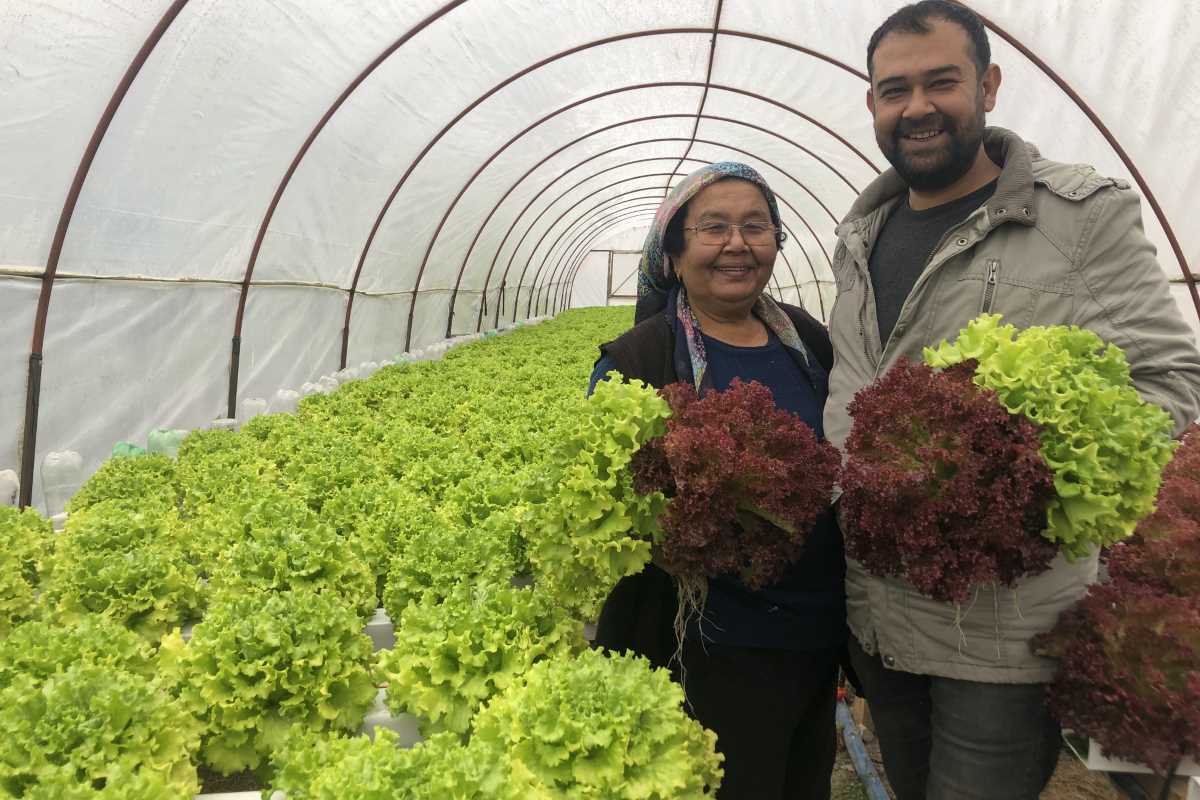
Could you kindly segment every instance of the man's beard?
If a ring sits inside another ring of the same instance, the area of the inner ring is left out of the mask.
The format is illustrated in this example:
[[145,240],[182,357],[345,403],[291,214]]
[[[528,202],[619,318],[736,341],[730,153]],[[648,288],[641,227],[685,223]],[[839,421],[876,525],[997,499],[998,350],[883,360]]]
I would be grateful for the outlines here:
[[[878,142],[882,152],[908,186],[919,191],[935,191],[948,187],[966,174],[974,163],[983,138],[983,116],[981,111],[965,129],[959,127],[957,120],[938,114],[932,115],[914,122],[901,119],[887,140]],[[901,138],[910,132],[937,127],[946,133],[948,144],[937,151],[924,151],[919,159],[913,159],[902,147]]]

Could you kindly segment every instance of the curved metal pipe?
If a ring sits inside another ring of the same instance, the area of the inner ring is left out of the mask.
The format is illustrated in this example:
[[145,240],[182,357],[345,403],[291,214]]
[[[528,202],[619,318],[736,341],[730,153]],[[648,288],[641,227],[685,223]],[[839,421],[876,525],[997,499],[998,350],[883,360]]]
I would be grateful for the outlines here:
[[118,110],[143,66],[168,29],[186,5],[189,0],[174,0],[151,31],[125,71],[95,127],[78,165],[57,222],[40,288],[31,340],[24,425],[21,443],[21,470],[18,505],[23,508],[31,504],[36,454],[44,340],[52,291],[67,233],[84,184],[100,147]]

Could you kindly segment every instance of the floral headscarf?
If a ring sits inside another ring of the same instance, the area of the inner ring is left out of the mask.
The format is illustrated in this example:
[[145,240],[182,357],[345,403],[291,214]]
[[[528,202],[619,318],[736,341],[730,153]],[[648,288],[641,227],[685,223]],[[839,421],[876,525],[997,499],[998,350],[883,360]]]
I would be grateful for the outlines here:
[[[734,178],[748,181],[759,187],[767,201],[771,220],[777,227],[781,225],[776,198],[762,176],[750,166],[736,162],[719,162],[701,168],[688,175],[668,194],[656,213],[645,242],[639,267],[638,287],[639,305],[653,293],[667,298],[656,305],[674,316],[678,331],[677,348],[681,350],[686,346],[692,381],[699,392],[709,387],[705,382],[707,361],[699,324],[687,300],[686,292],[677,277],[669,267],[663,248],[663,240],[668,224],[683,205],[709,185],[723,179]],[[757,299],[752,311],[780,340],[783,345],[796,353],[799,362],[810,369],[814,363],[790,319],[774,300],[764,293]]]

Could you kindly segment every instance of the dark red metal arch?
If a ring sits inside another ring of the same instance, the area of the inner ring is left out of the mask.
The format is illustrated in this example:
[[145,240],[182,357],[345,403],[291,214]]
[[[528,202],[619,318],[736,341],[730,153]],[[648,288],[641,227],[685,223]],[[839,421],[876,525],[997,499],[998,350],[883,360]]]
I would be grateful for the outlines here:
[[701,116],[705,107],[711,83],[718,35],[723,7],[723,0],[717,0],[713,26],[713,34],[711,38],[706,70],[702,92],[691,133],[691,140],[672,172],[671,178],[666,181],[663,188],[663,194],[665,198],[679,169],[690,154],[693,145],[699,128]]
[[[607,204],[612,203],[636,192],[657,191],[657,187],[651,186],[637,186],[623,192],[619,192],[603,199],[579,213],[572,224],[588,218],[588,215],[600,209]],[[586,200],[599,192],[594,192],[581,198],[565,210],[559,219],[574,210]],[[637,180],[649,177],[661,177],[668,173],[646,173],[618,182],[614,185],[631,180]],[[656,194],[648,196],[643,195],[635,199],[645,199],[651,197],[661,204],[661,198]],[[519,281],[513,287],[519,293],[522,285]],[[543,239],[547,236],[552,228],[552,225],[543,235]],[[514,305],[514,321],[519,310]],[[502,284],[500,290],[505,291],[508,287]],[[493,324],[499,325],[499,315]],[[612,187],[602,187],[601,191]]]
[[[540,289],[542,285],[539,281],[539,277],[544,266],[551,261],[552,255],[559,241],[568,234],[570,228],[580,221],[578,219],[564,229],[556,239],[555,243],[551,245],[546,255],[539,266],[531,283],[531,287],[536,286]],[[568,257],[564,262],[564,258],[570,247],[565,251],[560,253],[559,257],[552,268],[547,279],[548,283],[553,283],[555,274],[565,270],[561,268],[571,260]],[[799,286],[799,282],[791,265],[785,254],[784,260],[787,267],[792,276],[794,285]],[[786,199],[786,197],[780,197],[780,201],[784,203],[791,211],[799,216],[795,209]],[[526,311],[527,316],[532,313],[532,294],[531,296],[531,302]],[[812,270],[814,281],[818,280],[814,270],[812,268],[811,260],[809,260],[810,270]],[[517,283],[518,291],[523,282],[523,272],[522,277]],[[514,322],[516,317],[517,309],[518,308],[514,307]],[[785,227],[792,236],[792,232],[785,224]],[[689,162],[698,160],[689,158]],[[800,244],[802,252],[804,248]],[[806,260],[808,254],[805,252]]]
[[[1197,288],[1197,281],[1190,269],[1182,248],[1165,214],[1149,185],[1136,165],[1108,127],[1099,116],[1073,87],[1041,58],[1022,42],[985,16],[972,9],[983,21],[987,27],[1011,45],[1033,63],[1063,91],[1088,118],[1105,139],[1129,171],[1150,205],[1166,236],[1184,276],[1198,316],[1200,316],[1200,293]],[[965,7],[969,7],[967,3],[954,0]]]
[[[798,185],[811,196],[822,208],[829,216],[832,221],[836,224],[838,220],[836,216],[808,188],[804,183],[788,172],[772,162],[746,150],[733,146],[707,140],[693,139],[693,141],[709,144],[746,155],[756,159],[774,169]],[[541,244],[541,239],[532,250],[524,268],[517,282],[518,286],[522,285],[526,271],[536,254],[538,246]],[[542,268],[545,266],[546,260],[543,260],[539,265],[532,280],[531,285],[537,285]],[[803,220],[803,215],[799,214],[793,206],[789,203],[789,208]],[[559,220],[555,220],[547,230],[547,232],[556,225]],[[812,233],[812,229],[805,220],[806,228],[807,226]],[[818,245],[825,251],[818,238]],[[527,308],[527,316],[532,312]],[[564,195],[560,195],[554,202],[561,198]],[[822,313],[824,313],[823,304],[822,305]],[[706,160],[700,163],[708,163]],[[687,159],[691,161],[696,159]],[[546,237],[543,234],[543,239]],[[547,259],[550,257],[547,254]],[[815,272],[814,279],[816,279]]]
[[[511,194],[532,172],[552,158],[575,144],[595,135],[625,125],[660,119],[691,117],[687,114],[663,114],[634,118],[607,125],[584,134],[561,146],[548,154],[531,167],[506,190],[493,206],[478,227],[460,265],[448,309],[446,332],[447,337],[451,336],[455,304],[467,263],[483,231],[503,203]],[[823,158],[799,143],[765,127],[726,117],[702,114],[702,118],[725,122],[751,128],[775,137],[795,147],[812,157],[831,171],[857,195],[861,191],[850,180]],[[658,138],[636,141],[603,151],[581,161],[557,175],[555,181],[590,160],[626,147],[675,139]],[[516,217],[520,218],[540,195],[550,187],[547,183]],[[484,286],[488,284],[496,262],[495,257],[485,277]],[[482,309],[477,322],[477,331],[482,327]],[[502,250],[508,235],[497,249]],[[802,113],[789,108],[796,114]]]
[[[566,273],[565,265],[572,264],[581,252],[585,253],[589,242],[594,240],[590,230],[586,226],[576,234],[574,241],[560,252],[554,266],[548,271],[546,282],[539,283],[535,280],[531,287],[536,287],[537,300],[533,302],[534,307],[541,301],[543,290],[557,285],[561,287],[563,283],[561,279]],[[548,263],[551,259],[552,247],[542,263]],[[795,283],[796,277],[789,263],[785,261]],[[550,291],[547,291],[545,309],[549,308]],[[600,223],[593,223],[592,227],[596,227]],[[554,281],[558,276],[559,282]],[[695,161],[690,158],[686,160]],[[776,284],[779,285],[776,277]]]
[[[375,235],[396,196],[411,173],[424,157],[449,129],[489,97],[520,78],[555,61],[585,50],[622,41],[646,36],[709,33],[710,29],[685,27],[629,32],[608,37],[571,48],[530,65],[506,79],[475,100],[457,115],[427,144],[410,165],[380,211],[360,257],[351,286],[348,306],[352,301],[362,267]],[[770,42],[813,56],[839,67],[861,78],[865,78],[862,73],[836,59],[796,44],[746,32],[726,30],[718,32],[722,35],[748,38]],[[412,292],[413,297],[406,326],[405,350],[409,347],[417,296],[424,269],[424,264],[419,268]],[[873,168],[873,164],[860,152],[839,135],[822,125],[821,127],[849,146]],[[440,226],[434,235],[434,241],[440,233]]]
[[[651,204],[661,204],[661,200],[655,187],[637,187],[614,195],[603,201],[600,205],[617,201],[632,203],[638,201],[644,201]],[[497,303],[492,326],[498,326],[501,313],[502,303]],[[498,297],[502,298],[509,287],[501,284],[498,288]],[[640,192],[653,192],[649,194],[642,194],[635,198],[630,196]],[[593,206],[594,210],[599,206]],[[519,291],[519,287],[514,287]]]
[[36,455],[44,340],[52,291],[68,230],[83,187],[101,145],[120,106],[148,58],[189,0],[174,0],[148,35],[123,74],[95,127],[78,165],[57,222],[41,283],[31,340],[24,425],[21,443],[21,469],[18,505],[23,508],[31,504]]
[[[580,265],[574,257],[565,257],[565,253],[562,253],[552,270],[548,280],[553,285],[555,274],[562,275],[572,271],[571,281],[572,285]],[[797,242],[809,266],[814,282],[820,283],[806,250],[795,235],[793,230],[784,221],[783,225],[792,240]],[[792,277],[794,286],[798,289],[800,285],[796,274],[785,251],[781,250],[779,254],[783,257],[784,263]],[[795,214],[800,216],[794,207],[788,201],[785,196],[777,195],[777,198]],[[822,314],[824,314],[824,307],[822,302]],[[548,254],[546,260],[550,260]]]
[[466,0],[452,0],[408,30],[372,60],[334,101],[314,127],[294,157],[278,186],[260,224],[248,261],[241,288],[235,320],[235,328],[231,346],[231,359],[227,409],[228,417],[236,417],[236,398],[240,360],[240,347],[245,308],[255,266],[270,223],[281,199],[299,165],[315,140],[330,120],[364,80],[396,51],[417,34],[446,14],[466,2]]
[[[777,107],[800,117],[813,124],[836,139],[853,152],[878,174],[879,168],[851,143],[835,131],[807,114],[766,96],[734,87],[714,84],[711,88],[743,95]],[[599,94],[590,99],[620,91],[624,91],[657,86],[678,86],[682,85],[695,86],[700,85],[693,82],[666,82],[653,84],[640,84]],[[512,228],[511,227],[500,244],[489,268],[483,289],[486,292],[500,252],[507,241],[508,235]],[[508,270],[511,266],[511,258],[500,280],[502,286],[506,283]],[[529,207],[528,204],[517,217],[518,220]],[[477,323],[477,328],[482,326],[482,316]]]
[[[547,284],[553,292],[548,291],[543,313],[551,308],[551,300],[554,308],[559,308],[565,299],[569,300],[570,292],[573,288],[573,280],[582,266],[593,242],[602,235],[615,226],[607,226],[602,230],[595,229],[586,231],[587,235],[572,248],[560,254],[559,261],[551,271]],[[798,279],[784,251],[780,251],[779,255],[783,257],[784,263],[793,280],[793,287],[799,288]],[[782,297],[783,287],[773,270],[771,277],[774,282],[778,293]],[[571,280],[564,278],[569,271],[571,275]],[[556,273],[559,281],[553,280]],[[539,297],[542,286],[539,284]]]

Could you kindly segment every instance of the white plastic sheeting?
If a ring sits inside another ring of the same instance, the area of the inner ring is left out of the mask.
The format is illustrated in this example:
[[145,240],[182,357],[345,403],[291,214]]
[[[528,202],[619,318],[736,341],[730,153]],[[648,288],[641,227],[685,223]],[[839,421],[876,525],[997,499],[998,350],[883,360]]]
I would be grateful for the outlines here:
[[[874,145],[861,76],[868,34],[898,3],[879,0],[740,0],[556,2],[537,0],[269,0],[177,0],[182,6],[120,102],[84,180],[64,242],[46,324],[37,454],[75,448],[93,470],[119,439],[143,442],[152,428],[193,428],[225,415],[236,307],[260,229],[292,163],[296,163],[257,251],[243,320],[237,398],[268,398],[340,369],[348,290],[355,289],[346,363],[381,360],[444,338],[578,303],[603,302],[608,260],[587,255],[597,249],[638,249],[648,214],[673,180],[704,162],[732,157],[759,168],[779,194],[790,240],[770,290],[819,314],[829,306],[834,221],[885,162]],[[0,5],[0,329],[0,469],[18,467],[34,312],[67,191],[109,98],[171,1],[9,0]],[[1189,192],[1200,184],[1200,87],[1188,78],[1200,38],[1200,6],[1188,0],[1124,3],[1096,0],[974,0],[969,4],[1044,60],[1093,109],[1144,176],[1193,266],[1200,262],[1200,234]],[[1098,128],[1042,69],[993,31],[994,60],[1005,70],[999,104],[989,121],[1015,129],[1053,158],[1091,162],[1110,176],[1133,176]],[[1153,212],[1144,204],[1145,223],[1186,318],[1198,321],[1181,269]],[[325,115],[329,122],[302,148]]]

